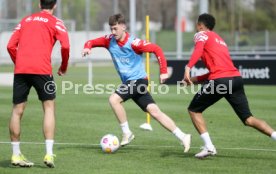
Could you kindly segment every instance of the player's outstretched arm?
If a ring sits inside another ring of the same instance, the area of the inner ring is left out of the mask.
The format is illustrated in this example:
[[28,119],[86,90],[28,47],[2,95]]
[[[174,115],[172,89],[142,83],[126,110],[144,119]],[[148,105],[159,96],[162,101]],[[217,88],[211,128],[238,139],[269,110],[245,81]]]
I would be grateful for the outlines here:
[[185,69],[184,76],[182,81],[188,85],[192,85],[194,83],[192,82],[196,80],[193,78],[191,78],[190,73],[190,67],[186,66]]
[[137,39],[135,39],[132,43],[131,45],[133,49],[137,54],[141,54],[145,52],[149,52],[154,53],[158,61],[160,68],[160,83],[164,83],[168,78],[167,69],[167,62],[163,52],[161,48],[157,45],[143,40]]
[[82,54],[82,57],[84,57],[92,53],[91,49],[95,47],[101,47],[108,48],[109,46],[110,40],[112,35],[107,35],[105,36],[91,40],[88,40],[84,45],[84,47],[81,54]]
[[160,82],[161,84],[165,83],[165,82],[169,77],[168,73],[164,73],[166,74],[160,74]]
[[85,48],[83,49],[81,55],[82,53],[82,57],[84,57],[91,54],[91,49],[87,48]]

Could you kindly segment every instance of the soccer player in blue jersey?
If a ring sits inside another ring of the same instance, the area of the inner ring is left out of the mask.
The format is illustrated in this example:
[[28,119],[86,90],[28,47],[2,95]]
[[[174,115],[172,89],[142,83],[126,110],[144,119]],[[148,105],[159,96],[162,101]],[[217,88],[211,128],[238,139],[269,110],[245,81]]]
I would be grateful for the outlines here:
[[134,139],[134,135],[130,129],[128,124],[126,112],[122,104],[129,99],[132,99],[143,111],[147,112],[165,128],[170,131],[181,141],[184,146],[184,152],[189,152],[191,140],[191,135],[183,133],[176,125],[173,120],[159,109],[151,95],[147,90],[148,81],[143,62],[142,54],[145,52],[153,52],[157,57],[160,67],[160,83],[164,83],[168,77],[167,70],[167,63],[162,50],[158,45],[133,37],[126,30],[126,25],[124,16],[120,14],[117,14],[109,17],[109,23],[112,35],[108,35],[92,40],[87,41],[84,46],[82,53],[83,56],[87,55],[91,53],[91,48],[98,47],[105,47],[110,53],[115,67],[122,81],[122,85],[109,97],[109,102],[120,124],[123,134],[121,142],[121,146],[127,145]]

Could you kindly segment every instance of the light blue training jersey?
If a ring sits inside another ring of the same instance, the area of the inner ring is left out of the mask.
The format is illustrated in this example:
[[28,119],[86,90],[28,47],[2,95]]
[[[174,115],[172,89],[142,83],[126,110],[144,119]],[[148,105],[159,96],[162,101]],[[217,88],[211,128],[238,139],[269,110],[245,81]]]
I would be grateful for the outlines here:
[[123,83],[129,80],[133,80],[142,79],[146,78],[147,74],[146,73],[142,55],[138,54],[132,49],[131,44],[135,37],[131,36],[130,36],[128,40],[123,47],[120,47],[117,43],[117,42],[113,35],[110,41],[108,49],[110,53],[115,67]]

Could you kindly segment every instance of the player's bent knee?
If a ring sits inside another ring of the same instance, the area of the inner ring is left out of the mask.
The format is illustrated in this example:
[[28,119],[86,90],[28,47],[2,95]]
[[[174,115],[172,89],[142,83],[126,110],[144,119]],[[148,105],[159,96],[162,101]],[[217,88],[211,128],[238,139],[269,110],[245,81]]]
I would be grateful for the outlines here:
[[114,105],[122,102],[122,100],[120,96],[115,93],[113,94],[109,97],[109,101],[110,105]]
[[161,112],[161,111],[157,105],[155,104],[150,104],[147,106],[147,110],[152,117],[157,118],[158,118]]
[[255,118],[251,116],[247,118],[244,122],[245,126],[253,126],[255,123]]
[[14,105],[13,110],[14,113],[21,116],[21,114],[22,116],[25,108],[25,104],[23,103],[19,104]]
[[13,111],[18,115],[23,115],[24,109],[25,108],[17,108]]
[[196,115],[194,114],[196,113],[192,111],[188,109],[188,112],[190,116]]
[[112,94],[109,98],[109,104],[112,105],[115,103],[115,99],[113,95]]
[[55,103],[54,100],[46,100],[42,102],[42,103],[45,109],[46,108],[54,108]]

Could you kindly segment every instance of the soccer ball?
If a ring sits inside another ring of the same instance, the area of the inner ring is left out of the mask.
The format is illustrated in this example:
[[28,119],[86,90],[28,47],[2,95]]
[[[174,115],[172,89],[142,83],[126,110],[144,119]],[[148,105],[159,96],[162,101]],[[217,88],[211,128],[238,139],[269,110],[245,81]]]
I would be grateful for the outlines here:
[[118,136],[116,136],[112,134],[106,134],[108,135],[104,135],[101,140],[100,143],[101,148],[103,152],[108,153],[113,153],[118,150],[118,149],[120,145],[120,143],[117,137]]

